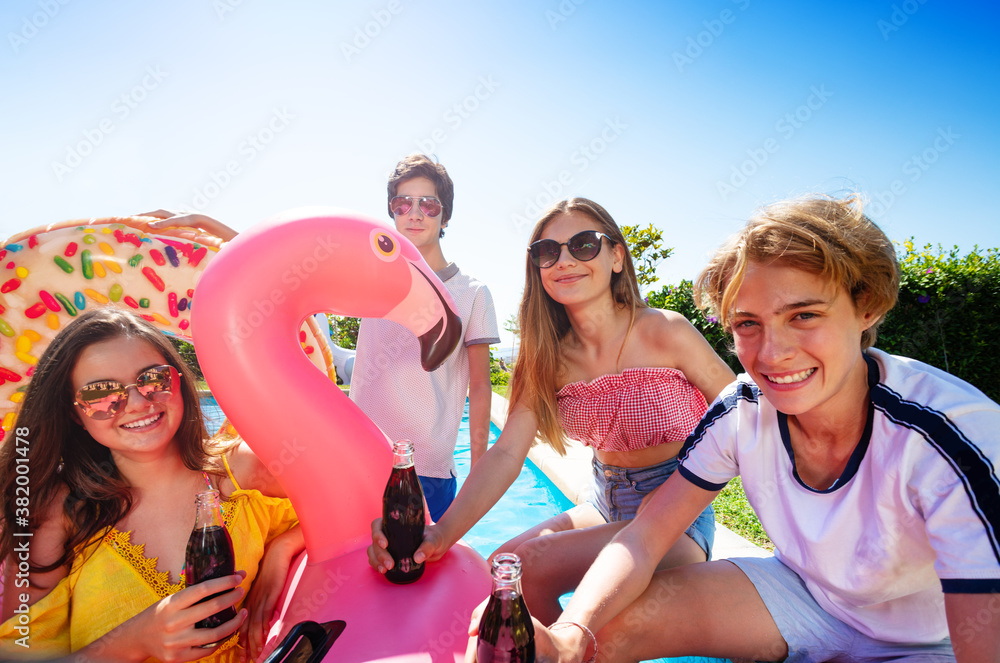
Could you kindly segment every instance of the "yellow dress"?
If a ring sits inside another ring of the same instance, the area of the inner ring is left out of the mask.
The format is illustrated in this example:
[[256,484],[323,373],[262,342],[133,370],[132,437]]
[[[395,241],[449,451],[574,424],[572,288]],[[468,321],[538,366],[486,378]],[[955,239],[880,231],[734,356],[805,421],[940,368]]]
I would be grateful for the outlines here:
[[[18,645],[17,640],[25,636],[17,629],[24,626],[17,615],[0,625],[0,660],[8,658],[25,659],[49,658],[74,652],[86,646],[156,602],[186,587],[183,575],[177,584],[169,583],[169,573],[156,571],[156,560],[145,557],[142,544],[132,544],[129,533],[112,529],[96,545],[91,555],[77,555],[70,573],[51,592],[31,606],[28,618],[28,648]],[[224,520],[233,540],[236,557],[236,569],[248,573],[241,585],[247,594],[257,573],[265,547],[271,540],[297,524],[297,518],[289,500],[265,496],[257,490],[241,490],[226,464],[227,471],[237,489],[222,505]],[[223,663],[240,660],[233,636],[210,657],[199,660]]]

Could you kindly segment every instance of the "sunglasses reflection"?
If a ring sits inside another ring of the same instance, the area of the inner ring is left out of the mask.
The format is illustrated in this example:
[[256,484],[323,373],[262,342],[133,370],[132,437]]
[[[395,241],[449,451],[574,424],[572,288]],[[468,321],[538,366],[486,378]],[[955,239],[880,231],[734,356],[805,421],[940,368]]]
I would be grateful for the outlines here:
[[409,214],[415,202],[423,214],[432,217],[438,216],[442,210],[442,204],[437,198],[429,196],[420,197],[408,196],[394,196],[390,202],[390,210],[396,215],[402,215]]
[[142,397],[151,402],[165,402],[178,388],[179,374],[173,366],[163,365],[147,369],[138,375],[134,384],[126,385],[114,380],[107,380],[95,382],[85,385],[77,392],[75,403],[86,416],[96,420],[108,419],[116,415],[125,405],[128,399],[128,390],[134,387]]

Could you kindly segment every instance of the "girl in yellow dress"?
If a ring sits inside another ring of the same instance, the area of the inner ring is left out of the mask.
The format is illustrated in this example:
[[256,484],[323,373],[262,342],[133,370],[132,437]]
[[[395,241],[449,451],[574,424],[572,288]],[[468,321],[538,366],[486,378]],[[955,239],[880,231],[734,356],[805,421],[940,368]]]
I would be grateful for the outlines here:
[[[38,362],[14,429],[0,448],[0,559],[6,560],[0,647],[0,658],[36,659],[81,652],[96,660],[236,661],[246,657],[236,641],[245,642],[254,658],[261,651],[264,634],[293,556],[304,548],[295,513],[277,481],[245,444],[224,449],[210,447],[192,375],[166,337],[150,324],[128,312],[106,307],[81,314],[56,337]],[[195,521],[195,495],[210,487],[221,492],[223,517],[234,544],[237,574],[186,587],[182,571],[187,541]],[[195,623],[233,604],[238,616],[215,628],[195,629]]]

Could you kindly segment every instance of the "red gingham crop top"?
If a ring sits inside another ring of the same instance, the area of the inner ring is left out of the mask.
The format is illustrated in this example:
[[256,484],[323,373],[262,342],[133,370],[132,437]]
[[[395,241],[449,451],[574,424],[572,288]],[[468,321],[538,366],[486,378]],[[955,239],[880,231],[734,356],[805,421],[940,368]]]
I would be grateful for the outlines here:
[[651,447],[668,442],[685,440],[707,410],[707,403],[701,392],[688,381],[681,370],[663,367],[626,368],[621,374],[604,375],[590,382],[581,381],[565,385],[557,394],[560,421],[568,436],[596,449],[606,451],[630,451]]

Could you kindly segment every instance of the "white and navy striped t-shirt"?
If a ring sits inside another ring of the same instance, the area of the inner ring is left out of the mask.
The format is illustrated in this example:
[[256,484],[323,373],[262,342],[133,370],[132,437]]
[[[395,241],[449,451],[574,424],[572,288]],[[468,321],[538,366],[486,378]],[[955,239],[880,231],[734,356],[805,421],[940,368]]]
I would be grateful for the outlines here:
[[499,333],[492,296],[485,284],[461,272],[453,262],[436,273],[451,294],[462,322],[463,343],[435,370],[429,373],[421,368],[419,341],[413,333],[398,323],[381,319],[365,319],[360,323],[350,397],[362,410],[391,440],[410,439],[414,444],[415,467],[419,476],[442,478],[455,476],[454,452],[470,379],[468,349],[470,345],[499,343]]
[[719,490],[734,476],[741,475],[746,495],[776,547],[776,557],[802,577],[813,597],[827,612],[871,637],[892,642],[936,642],[948,636],[943,593],[1000,593],[1000,407],[966,382],[925,364],[872,349],[867,351],[871,404],[864,433],[842,476],[828,490],[814,490],[799,480],[789,439],[787,416],[775,410],[745,373],[739,376],[709,409],[680,454],[682,476],[708,490]]

